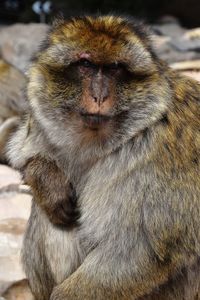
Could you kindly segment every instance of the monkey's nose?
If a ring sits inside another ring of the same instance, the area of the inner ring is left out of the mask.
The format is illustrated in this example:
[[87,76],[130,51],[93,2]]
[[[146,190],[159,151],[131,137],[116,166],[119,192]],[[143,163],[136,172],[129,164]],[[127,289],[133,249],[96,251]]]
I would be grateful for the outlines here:
[[96,104],[97,102],[98,106],[99,106],[107,100],[109,96],[108,88],[105,86],[96,86],[96,87],[92,89],[91,93],[91,97]]
[[109,95],[106,93],[98,93],[100,94],[94,93],[96,94],[90,92],[88,93],[84,93],[83,96],[81,103],[81,108],[82,106],[83,110],[89,114],[101,114],[105,115],[109,114],[112,109],[114,105],[114,97],[111,96],[113,95]]
[[109,95],[109,91],[110,85],[109,78],[108,78],[102,74],[102,71],[100,70],[95,78],[91,81],[90,90],[90,95],[95,103],[97,103],[99,106],[108,99]]
[[92,97],[95,103],[97,103],[99,107],[104,101],[106,101],[106,100],[108,97],[108,95],[104,95],[96,96],[92,95]]

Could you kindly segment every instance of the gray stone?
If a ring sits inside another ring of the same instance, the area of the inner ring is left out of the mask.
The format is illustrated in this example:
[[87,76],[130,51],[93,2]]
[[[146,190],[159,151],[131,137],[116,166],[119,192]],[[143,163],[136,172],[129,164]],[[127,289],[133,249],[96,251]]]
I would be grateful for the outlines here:
[[165,24],[157,24],[152,26],[153,29],[156,34],[165,36],[174,37],[178,37],[184,34],[185,33],[185,29],[180,26],[179,23],[167,23]]
[[[189,30],[182,35],[176,38],[171,39],[170,43],[173,47],[179,51],[185,52],[188,51],[195,51],[200,52],[200,28],[195,28],[197,29]],[[200,54],[199,55],[200,57]]]
[[174,47],[172,47],[171,41],[173,40],[169,37],[157,36],[153,36],[154,49],[157,55],[168,63],[179,62],[179,61],[190,60],[199,59],[200,57],[200,53],[195,51],[191,51],[183,52],[179,51]]

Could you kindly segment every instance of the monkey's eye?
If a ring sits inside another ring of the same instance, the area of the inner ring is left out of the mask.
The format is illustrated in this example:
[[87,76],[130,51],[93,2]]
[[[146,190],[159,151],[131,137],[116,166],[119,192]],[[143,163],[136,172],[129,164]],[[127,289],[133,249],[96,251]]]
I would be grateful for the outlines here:
[[105,67],[108,71],[115,72],[119,73],[120,71],[125,70],[125,66],[121,63],[117,62],[113,63],[112,63],[105,66]]
[[78,65],[82,67],[89,68],[94,68],[95,66],[93,63],[86,59],[82,59],[78,61]]
[[118,70],[121,66],[122,65],[117,62],[114,63],[110,64],[109,63],[108,68],[111,70]]

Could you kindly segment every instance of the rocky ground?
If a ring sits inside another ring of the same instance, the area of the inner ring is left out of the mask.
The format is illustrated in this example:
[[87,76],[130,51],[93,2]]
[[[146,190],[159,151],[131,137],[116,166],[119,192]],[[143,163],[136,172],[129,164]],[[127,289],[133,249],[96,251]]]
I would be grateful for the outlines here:
[[[20,262],[20,253],[23,237],[30,211],[31,201],[31,196],[28,187],[22,185],[19,173],[7,166],[2,164],[0,167],[0,300],[33,300],[23,271]],[[6,27],[0,27],[0,50],[1,54],[0,65],[0,134],[8,122],[14,122],[14,126],[22,113],[25,105],[24,95],[22,91],[26,82],[25,72],[28,66],[31,57],[37,49],[48,29],[47,25],[32,24],[28,25],[19,24]],[[164,17],[160,24],[152,25],[153,33],[152,38],[154,42],[156,51],[159,56],[165,60],[174,68],[200,81],[200,28],[189,30],[183,28],[173,17]],[[2,144],[6,142],[0,139],[0,160],[4,161]]]
[[26,186],[21,185],[21,179],[19,173],[7,166],[1,164],[0,169],[0,295],[4,295],[6,299],[15,300],[13,299],[27,300],[31,299],[29,291],[25,280],[25,276],[20,263],[20,253],[23,237],[30,211],[31,201],[31,194]]

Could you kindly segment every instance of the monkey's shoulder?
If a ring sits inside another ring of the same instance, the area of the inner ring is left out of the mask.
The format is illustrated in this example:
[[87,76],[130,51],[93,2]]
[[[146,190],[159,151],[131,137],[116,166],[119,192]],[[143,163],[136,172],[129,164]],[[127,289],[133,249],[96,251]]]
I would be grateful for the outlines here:
[[181,172],[183,173],[187,171],[197,174],[200,168],[199,160],[200,152],[200,84],[194,80],[182,75],[175,75],[173,83],[173,92],[172,101],[168,108],[160,130],[161,135],[158,135],[157,141],[158,151],[155,156],[155,161],[159,168],[164,170],[170,174],[173,172]]
[[194,105],[199,112],[200,108],[200,82],[188,76],[179,73],[175,71],[171,71],[170,74],[169,78],[170,86],[172,89],[173,94],[175,102],[175,104],[188,106],[190,108],[193,103],[193,107]]
[[[177,139],[177,142],[180,142],[180,137],[186,136],[190,135],[194,137],[194,135],[199,135],[200,123],[200,83],[193,79],[189,77],[175,73],[175,77],[173,78],[172,89],[172,100],[170,104],[166,113],[165,120],[166,120],[165,124],[167,128],[171,134],[171,138],[173,137]],[[181,131],[183,134],[182,136]]]

